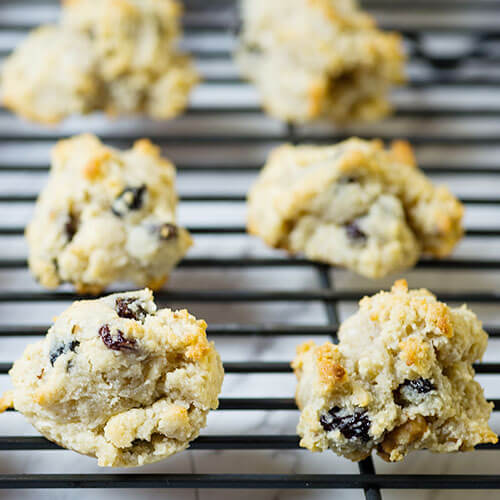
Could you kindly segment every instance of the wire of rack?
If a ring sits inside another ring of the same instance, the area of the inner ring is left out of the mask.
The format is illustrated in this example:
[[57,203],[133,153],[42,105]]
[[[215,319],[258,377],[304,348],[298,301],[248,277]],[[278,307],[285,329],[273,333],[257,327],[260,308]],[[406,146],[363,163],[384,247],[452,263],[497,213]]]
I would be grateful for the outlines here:
[[[377,474],[372,458],[359,462],[359,474],[15,474],[0,474],[0,489],[49,488],[196,488],[363,489],[367,499],[382,499],[381,489],[500,489],[500,475],[457,475]],[[329,322],[325,325],[263,324],[250,325],[235,323],[213,324],[207,329],[210,337],[239,335],[311,337],[329,335],[335,341],[340,315],[337,307],[341,301],[353,301],[379,290],[338,290],[327,267],[299,258],[273,257],[188,257],[181,264],[181,268],[208,269],[306,268],[316,271],[320,286],[314,289],[282,290],[163,290],[156,295],[159,301],[229,303],[308,301],[322,303]],[[494,92],[500,83],[500,75],[457,71],[470,62],[487,65],[500,60],[500,31],[499,24],[465,26],[453,21],[441,26],[431,16],[430,21],[418,20],[403,26],[387,23],[383,27],[398,29],[403,33],[413,64],[427,65],[429,72],[410,79],[409,89],[424,91],[438,87],[448,90],[458,86],[472,92],[478,89]],[[215,133],[189,134],[175,132],[148,134],[152,140],[162,145],[214,146],[220,148],[243,145],[258,146],[288,141],[326,143],[343,139],[347,134],[339,132],[311,133],[289,125],[274,133]],[[205,34],[232,38],[237,19],[234,0],[200,1],[187,1],[186,36]],[[21,145],[35,142],[52,143],[62,135],[52,130],[4,126],[9,123],[8,112],[1,108],[0,120],[0,188],[3,176],[13,173],[45,174],[49,166],[39,162],[13,164],[8,157],[2,158],[2,146],[9,144]],[[192,443],[191,450],[295,450],[299,448],[297,435],[221,435],[200,437]],[[417,118],[458,119],[472,117],[500,119],[500,105],[446,106],[422,106],[407,103],[397,107],[395,118],[412,120]],[[500,137],[495,130],[474,135],[432,133],[423,130],[406,137],[417,146],[477,147],[494,148],[500,146]],[[417,268],[436,270],[500,270],[500,259],[479,256],[474,258],[453,258],[421,261]],[[221,398],[219,410],[297,410],[292,398],[239,398]],[[218,103],[192,105],[187,112],[187,117],[199,119],[209,116],[253,116],[261,114],[258,103],[227,105]],[[500,17],[500,2],[481,0],[466,2],[439,0],[428,2],[421,0],[417,10],[440,9],[444,12],[493,13]],[[0,304],[59,302],[77,299],[77,295],[66,291],[0,291]],[[444,56],[428,52],[423,37],[432,34],[467,34],[471,42],[463,53]],[[252,374],[281,374],[291,372],[288,362],[247,361],[225,363],[225,373]],[[469,178],[479,175],[500,176],[500,165],[472,167],[440,164],[426,165],[423,170],[432,175],[459,175]],[[58,446],[39,436],[4,436],[0,435],[0,450],[58,450]],[[180,172],[219,174],[226,172],[256,173],[261,165],[249,162],[227,165],[177,164]],[[439,295],[445,301],[500,305],[500,293],[493,291],[469,292],[454,291]],[[42,335],[49,326],[17,323],[13,325],[0,325],[0,338]],[[222,194],[201,192],[181,196],[181,203],[204,202],[245,202],[241,193]],[[187,228],[195,235],[245,235],[245,227],[235,225],[200,225]],[[229,49],[209,49],[199,46],[190,49],[202,65],[209,65],[215,61],[227,63],[232,54]],[[366,7],[376,10],[393,9],[411,18],[416,2],[407,1],[366,0]],[[37,20],[8,17],[0,22],[0,33],[23,33],[35,25]],[[35,202],[36,194],[23,192],[5,193],[0,189],[0,205],[14,207]],[[483,238],[488,242],[500,238],[500,228],[488,227],[467,228],[466,239]],[[237,76],[209,75],[204,78],[204,86],[246,86]],[[500,197],[496,196],[462,197],[464,205],[500,208]],[[116,132],[101,134],[106,142],[116,145],[128,145],[135,137],[135,131]],[[1,223],[0,241],[8,245],[10,240],[23,234],[23,226]],[[0,257],[0,271],[26,270],[26,258]],[[476,371],[481,374],[500,375],[500,361],[476,364]],[[493,324],[485,326],[491,337],[500,337],[500,327]],[[32,0],[3,2],[4,6],[33,5]],[[7,373],[12,363],[0,363],[0,376]],[[12,48],[1,45],[0,58],[6,56]],[[499,444],[479,446],[485,450],[500,450]],[[396,132],[381,136],[385,140],[400,138]],[[208,16],[208,11],[219,11],[224,15]],[[495,411],[500,411],[500,400],[494,400]]]

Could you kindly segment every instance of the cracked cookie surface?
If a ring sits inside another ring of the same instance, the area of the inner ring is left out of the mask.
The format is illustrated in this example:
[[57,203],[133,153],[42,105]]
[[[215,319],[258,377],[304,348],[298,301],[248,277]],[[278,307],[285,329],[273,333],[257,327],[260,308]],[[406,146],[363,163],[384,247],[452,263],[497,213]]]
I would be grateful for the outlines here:
[[391,86],[404,80],[404,56],[400,35],[393,33],[384,33],[377,29],[373,19],[360,10],[355,0],[244,0],[242,4],[242,31],[236,59],[243,74],[257,86],[264,107],[272,115],[286,121],[305,122],[320,118],[327,118],[340,122],[379,119],[391,110],[386,96]]
[[67,0],[63,5],[62,20],[59,25],[42,27],[32,32],[6,60],[2,73],[2,91],[4,104],[16,112],[32,120],[50,124],[55,123],[72,114],[103,110],[112,115],[143,113],[157,119],[168,119],[180,114],[186,106],[191,88],[198,82],[198,76],[189,58],[179,53],[176,47],[179,32],[180,4],[172,0]]
[[463,207],[447,188],[433,185],[416,166],[411,149],[407,143],[395,142],[391,150],[385,150],[380,142],[350,139],[333,146],[283,145],[272,152],[248,196],[248,232],[260,237],[271,247],[287,249],[291,254],[302,253],[312,260],[343,266],[367,277],[377,278],[414,265],[421,254],[441,257],[449,254],[463,234],[462,223]]
[[147,140],[137,141],[132,149],[122,152],[104,145],[93,135],[81,135],[58,143],[53,150],[51,171],[48,183],[38,198],[33,217],[25,231],[29,246],[29,267],[42,286],[53,288],[64,282],[73,283],[79,293],[98,293],[112,282],[130,280],[139,285],[158,289],[166,280],[170,272],[185,254],[192,243],[189,232],[176,225],[175,167],[160,155],[159,149]]
[[359,311],[342,323],[338,333],[339,344],[325,343],[322,347],[309,342],[300,346],[293,367],[298,379],[296,398],[301,414],[298,430],[302,446],[316,452],[329,449],[352,460],[362,460],[374,450],[387,461],[401,461],[411,450],[426,449],[436,452],[471,451],[479,443],[497,443],[497,436],[487,425],[493,405],[485,400],[482,387],[474,379],[473,362],[481,359],[487,344],[487,335],[476,315],[465,306],[454,309],[439,301],[426,289],[408,291],[406,281],[395,282],[391,292],[382,292],[361,300]]
[[218,397],[223,379],[223,367],[213,344],[206,341],[206,322],[195,318],[185,310],[156,309],[151,290],[114,294],[100,299],[76,302],[58,317],[44,339],[27,347],[23,355],[9,372],[15,388],[0,398],[0,410],[11,406],[22,413],[48,439],[77,452],[96,457],[100,466],[136,466],[158,461],[186,448],[205,425],[208,412],[218,407]]

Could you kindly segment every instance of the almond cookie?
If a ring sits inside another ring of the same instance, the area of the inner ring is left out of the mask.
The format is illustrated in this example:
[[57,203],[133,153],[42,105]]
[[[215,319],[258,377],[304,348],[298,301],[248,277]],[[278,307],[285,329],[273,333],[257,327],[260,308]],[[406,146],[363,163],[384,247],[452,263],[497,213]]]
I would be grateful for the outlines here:
[[236,59],[243,74],[257,86],[265,109],[272,115],[283,120],[294,122],[304,122],[319,118],[327,118],[340,122],[355,120],[372,120],[385,116],[391,109],[386,97],[391,86],[404,82],[404,55],[400,35],[393,33],[384,33],[378,30],[372,18],[360,10],[356,0],[242,0],[242,31]]
[[122,152],[105,146],[93,135],[81,135],[58,143],[53,150],[51,171],[48,184],[41,193],[36,204],[34,215],[26,230],[29,247],[29,267],[41,284],[48,288],[53,288],[64,282],[73,283],[79,293],[98,293],[113,282],[121,280],[130,280],[141,286],[157,289],[165,282],[170,272],[185,254],[192,243],[189,232],[176,225],[175,167],[160,155],[159,149],[147,140],[137,141],[132,149]]
[[100,74],[107,91],[104,109],[111,114],[120,114],[143,113],[157,119],[168,119],[180,114],[188,104],[190,90],[198,81],[198,76],[189,58],[177,52],[177,41],[180,34],[180,19],[182,12],[181,4],[173,0],[65,0],[62,18],[62,26],[77,33],[90,33],[99,65]]
[[366,141],[354,138],[333,146],[300,146],[284,145],[273,151],[248,197],[248,232],[261,237],[269,246],[286,249],[291,253],[304,253],[309,259],[347,267],[367,277],[377,278],[414,265],[422,253],[440,257],[448,255],[463,234],[462,224],[463,207],[447,188],[433,185],[416,166],[410,147],[404,142],[395,143],[390,150],[385,150],[380,141]]
[[22,42],[13,55],[7,58],[3,66],[2,75],[2,100],[4,105],[30,120],[53,124],[72,114],[81,114],[88,113],[100,107],[105,98],[105,90],[99,77],[97,58],[94,53],[91,37],[84,33],[77,33],[63,30],[56,26],[44,26],[35,30]]
[[222,364],[213,344],[206,341],[206,322],[195,318],[186,311],[157,310],[150,289],[133,292],[116,294],[96,300],[76,302],[58,317],[44,339],[27,347],[22,358],[16,361],[10,373],[15,388],[0,399],[0,408],[11,406],[23,414],[42,435],[62,446],[86,455],[97,457],[99,466],[130,467],[158,461],[187,448],[205,425],[208,412],[218,407],[218,397],[224,376]]
[[474,380],[473,362],[481,359],[487,344],[487,335],[475,314],[466,307],[450,308],[425,289],[408,291],[406,281],[395,282],[391,292],[382,292],[361,300],[359,311],[341,324],[338,334],[339,344],[326,343],[321,347],[309,342],[299,347],[297,356],[292,365],[298,379],[296,398],[301,414],[298,430],[302,446],[312,451],[322,451],[329,449],[352,460],[362,460],[375,449],[387,461],[401,461],[411,450],[426,449],[435,452],[470,451],[479,443],[496,443],[498,439],[487,423],[494,405],[485,400],[482,387]]
[[190,90],[199,80],[189,58],[179,53],[176,47],[179,30],[180,5],[173,0],[69,0],[64,3],[61,25],[40,28],[31,33],[6,61],[3,73],[3,104],[27,118],[45,123],[55,123],[72,114],[104,110],[111,114],[126,114],[143,113],[158,119],[168,119],[180,114],[187,105]]

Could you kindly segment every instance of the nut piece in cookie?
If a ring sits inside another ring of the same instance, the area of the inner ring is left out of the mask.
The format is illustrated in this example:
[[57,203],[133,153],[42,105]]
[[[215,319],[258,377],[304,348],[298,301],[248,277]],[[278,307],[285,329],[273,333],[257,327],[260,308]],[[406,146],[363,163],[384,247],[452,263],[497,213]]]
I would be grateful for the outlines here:
[[178,52],[177,43],[182,9],[175,0],[66,0],[63,5],[62,21],[57,25],[44,26],[32,32],[7,59],[2,72],[4,105],[28,119],[50,124],[55,123],[73,114],[103,110],[113,115],[142,113],[158,119],[168,119],[180,114],[187,105],[190,91],[199,79],[189,57]]
[[378,278],[414,265],[422,253],[440,257],[450,254],[463,233],[462,222],[463,206],[444,186],[434,186],[416,166],[410,146],[404,142],[396,142],[391,149],[384,149],[380,141],[367,141],[353,138],[333,146],[283,145],[273,151],[248,196],[248,231],[260,237],[270,246],[288,250],[291,254],[302,253],[312,260],[343,266],[369,278]]
[[58,142],[53,152],[52,167],[48,184],[39,196],[33,218],[25,231],[30,249],[29,256],[29,268],[44,287],[53,288],[64,282],[72,282],[80,293],[98,293],[113,282],[130,280],[141,286],[161,287],[171,271],[186,253],[192,242],[188,232],[176,224],[175,167],[160,155],[159,149],[146,140],[137,141],[131,149],[123,152],[103,145],[94,135],[83,135]]
[[386,97],[391,87],[404,81],[404,54],[401,36],[396,33],[385,33],[377,29],[373,19],[361,11],[356,0],[242,0],[242,27],[236,59],[243,75],[257,86],[265,109],[273,116],[289,122],[305,122],[321,118],[327,118],[338,122],[372,120],[381,118],[392,109]]
[[292,365],[298,380],[296,400],[302,414],[297,430],[301,438],[300,445],[315,452],[331,449],[338,454],[356,461],[367,457],[374,449],[387,461],[401,461],[411,450],[426,449],[435,452],[470,451],[479,443],[496,443],[498,439],[488,424],[493,405],[485,400],[482,387],[474,379],[473,363],[481,359],[487,344],[487,335],[476,315],[466,307],[450,308],[425,289],[408,291],[406,281],[397,281],[390,292],[382,292],[361,300],[358,312],[343,322],[338,332],[339,344],[326,343],[322,347],[309,342],[300,346]]
[[43,340],[28,346],[23,355],[14,365],[10,372],[14,388],[0,399],[0,411],[13,407],[24,414],[33,426],[48,439],[66,448],[97,458],[99,466],[130,467],[158,461],[187,448],[205,426],[209,410],[216,409],[224,374],[218,353],[206,337],[206,323],[193,317],[185,310],[157,309],[151,291],[147,290],[115,294],[100,299],[76,302],[59,316]]

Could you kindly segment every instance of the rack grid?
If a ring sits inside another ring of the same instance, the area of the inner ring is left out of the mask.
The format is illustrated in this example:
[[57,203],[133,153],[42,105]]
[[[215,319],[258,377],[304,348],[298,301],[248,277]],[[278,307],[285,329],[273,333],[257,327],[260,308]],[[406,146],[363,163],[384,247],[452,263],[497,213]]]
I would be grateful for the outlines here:
[[[391,11],[395,16],[381,25],[403,32],[412,63],[428,69],[422,74],[410,74],[408,89],[412,92],[460,88],[470,94],[478,91],[500,96],[500,72],[488,71],[492,64],[500,62],[500,2],[493,0],[466,2],[443,0],[413,2],[409,1],[365,0],[364,5],[376,13]],[[367,499],[382,498],[381,489],[500,489],[500,475],[457,475],[377,474],[371,457],[359,463],[359,474],[0,474],[0,489],[49,488],[196,488],[363,489]],[[288,335],[306,338],[328,335],[335,341],[340,316],[338,308],[341,301],[354,301],[367,294],[376,293],[377,289],[337,290],[328,267],[299,258],[283,257],[238,257],[188,257],[181,263],[180,268],[211,269],[305,268],[315,271],[320,286],[313,289],[281,290],[164,290],[155,295],[160,302],[235,303],[308,301],[322,304],[328,320],[327,325],[263,324],[211,324],[208,329],[210,337],[240,335],[275,336]],[[231,47],[215,48],[188,44],[193,37],[208,35],[232,40],[238,25],[235,0],[185,1],[187,9],[185,24],[186,44],[206,72],[203,83],[206,88],[227,87],[248,88],[235,74],[222,76],[209,68],[214,64],[230,65]],[[279,132],[237,133],[177,133],[174,126],[167,132],[118,131],[99,134],[106,143],[126,147],[137,137],[146,135],[162,146],[215,146],[219,148],[245,146],[265,146],[285,141],[326,143],[341,140],[350,135],[341,131],[307,132],[300,127],[284,126]],[[2,177],[10,174],[39,175],[48,172],[48,165],[38,162],[14,165],[2,152],[5,145],[26,146],[33,142],[49,144],[68,134],[31,126],[9,126],[8,110],[0,109],[0,206],[15,207],[34,203],[35,193],[2,191]],[[394,118],[413,121],[419,119],[500,119],[500,99],[492,103],[461,106],[398,102]],[[192,443],[190,450],[298,450],[298,436],[290,435],[228,435],[202,436]],[[477,134],[437,133],[413,128],[414,132],[404,135],[418,148],[427,146],[500,148],[500,135],[496,129]],[[6,15],[0,19],[0,59],[12,49],[1,41],[6,33],[21,36],[37,24],[36,16],[20,17],[16,9],[41,2],[4,0],[0,8]],[[257,103],[243,101],[235,105],[220,103],[194,103],[186,113],[187,118],[202,120],[212,117],[259,117],[262,113]],[[477,271],[500,271],[500,260],[486,256],[421,261],[416,269]],[[244,398],[222,398],[220,410],[296,410],[292,398]],[[65,291],[46,292],[35,290],[6,291],[0,288],[0,304],[58,302],[78,299],[73,293]],[[500,180],[500,164],[472,167],[441,163],[423,166],[425,173],[443,176],[458,175],[472,179],[482,174]],[[225,362],[225,373],[252,374],[281,374],[291,372],[288,362],[251,361]],[[219,174],[227,172],[256,174],[261,164],[242,161],[226,165],[209,165],[185,162],[177,165],[179,172]],[[27,450],[56,450],[58,446],[38,436],[4,436],[0,435],[0,451]],[[438,295],[444,301],[500,305],[500,292],[490,291],[473,292],[455,291]],[[467,39],[464,50],[451,54],[430,51],[426,44],[426,36],[455,35]],[[200,193],[181,195],[181,203],[245,202],[242,193]],[[49,325],[0,324],[0,338],[42,335]],[[244,227],[237,225],[199,226],[187,228],[195,235],[245,235]],[[468,227],[466,239],[483,238],[488,243],[500,238],[500,227]],[[500,209],[500,196],[462,196],[465,205]],[[26,258],[4,257],[0,253],[0,271],[26,271]],[[0,228],[0,246],[23,234],[23,226],[1,223]],[[500,376],[500,361],[476,364],[477,373]],[[486,14],[490,23],[464,22],[460,14],[475,15]],[[492,338],[500,337],[499,323],[484,326]],[[397,132],[378,134],[384,140],[400,138]],[[0,376],[8,373],[11,362],[0,363]],[[483,445],[479,449],[499,451],[500,445]],[[446,14],[423,17],[430,9]],[[42,2],[52,13],[53,1]],[[500,411],[500,399],[495,399],[495,411]],[[471,71],[461,70],[472,63]]]

